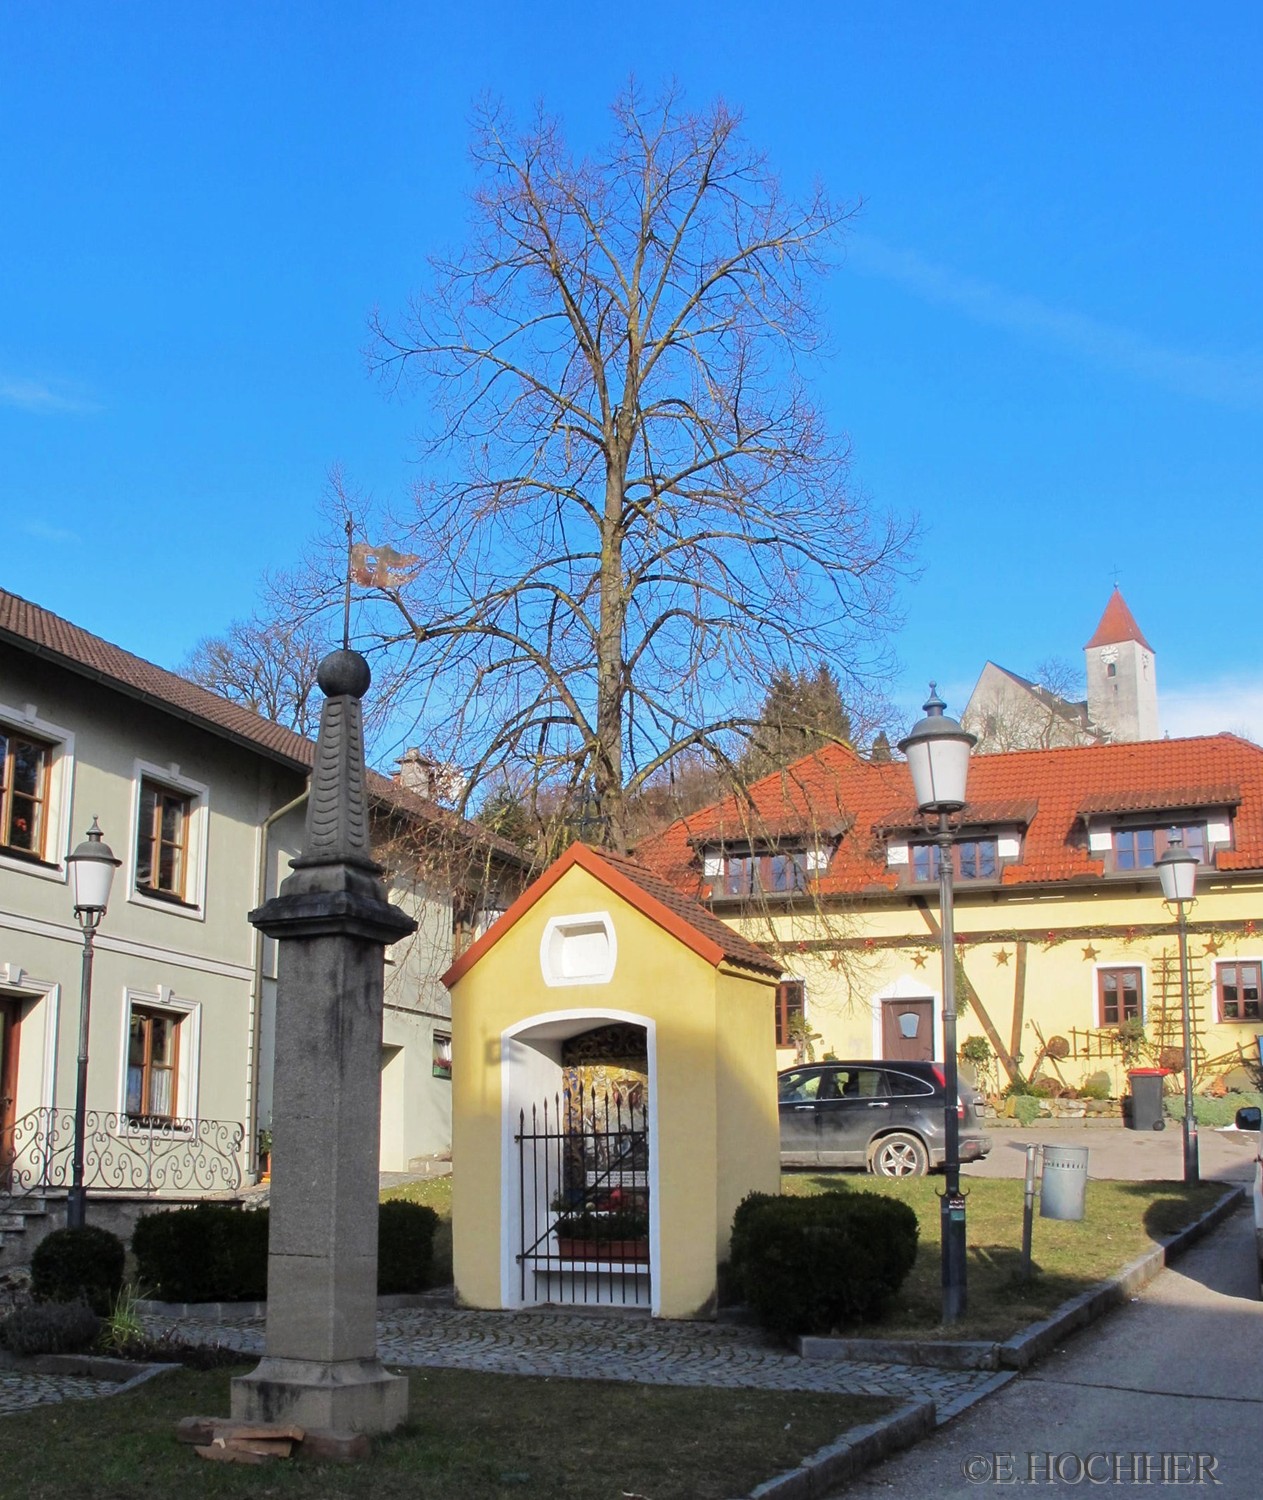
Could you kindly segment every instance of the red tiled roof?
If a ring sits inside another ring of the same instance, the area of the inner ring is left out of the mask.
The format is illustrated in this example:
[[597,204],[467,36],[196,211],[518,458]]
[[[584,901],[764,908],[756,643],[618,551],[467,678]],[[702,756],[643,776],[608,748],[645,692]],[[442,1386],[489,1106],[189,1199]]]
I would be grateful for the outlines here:
[[512,905],[442,976],[442,983],[450,989],[576,864],[714,965],[724,962],[778,979],[782,973],[781,962],[714,916],[711,912],[683,894],[680,889],[658,873],[625,856],[575,843],[522,893]]
[[[1083,807],[1113,804],[1108,810],[1174,811],[1192,807],[1236,805],[1233,849],[1216,855],[1220,870],[1263,870],[1263,749],[1229,733],[1200,738],[1020,751],[974,757],[969,772],[970,811],[975,822],[1002,822],[996,811],[1036,807],[1025,832],[1021,861],[1004,867],[1001,883],[1009,887],[1099,879],[1104,867],[1088,850],[1082,816]],[[782,832],[795,815],[805,839],[821,825],[852,819],[829,864],[813,885],[823,896],[878,894],[898,888],[899,874],[886,866],[882,830],[912,825],[898,820],[914,805],[906,763],[867,763],[848,750],[830,746],[793,764],[786,772],[753,784],[748,805],[732,797],[683,819],[638,846],[635,857],[693,897],[705,897],[709,890],[696,849],[708,841],[758,837],[762,817]]]
[[1239,788],[1230,785],[1179,787],[1136,787],[1093,793],[1085,797],[1078,810],[1082,816],[1105,813],[1172,811],[1190,809],[1237,807],[1242,800]]
[[[304,773],[312,769],[315,742],[109,642],[22,598],[0,588],[0,639],[146,702],[163,711],[192,722],[214,734]],[[515,861],[522,862],[521,852],[503,839],[407,791],[388,778],[370,770],[367,789],[375,799],[423,823],[451,832],[462,831],[466,837]]]
[[1149,650],[1153,650],[1141,632],[1130,610],[1116,585],[1095,632],[1084,649],[1125,642],[1136,642]]
[[[1003,824],[1026,828],[1039,810],[1037,802],[1028,798],[986,803],[971,799],[956,820],[963,824],[976,827]],[[909,802],[895,811],[882,827],[892,830],[921,829],[924,825],[924,817],[913,803]]]

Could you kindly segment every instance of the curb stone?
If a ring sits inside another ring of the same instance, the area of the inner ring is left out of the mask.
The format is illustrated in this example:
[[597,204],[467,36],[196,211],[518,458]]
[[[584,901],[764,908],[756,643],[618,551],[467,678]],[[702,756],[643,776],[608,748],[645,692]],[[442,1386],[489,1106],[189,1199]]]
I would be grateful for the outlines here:
[[[149,1299],[137,1299],[135,1306],[139,1312],[160,1317],[227,1323],[243,1322],[265,1318],[267,1314],[267,1300],[231,1302],[212,1302],[196,1303],[166,1302]],[[434,1289],[420,1293],[383,1294],[377,1298],[378,1313],[431,1305],[434,1300]]]
[[1110,1280],[1100,1283],[1059,1306],[1050,1316],[1002,1342],[935,1340],[879,1340],[802,1336],[795,1343],[800,1357],[816,1360],[847,1360],[963,1369],[1021,1371],[1049,1353],[1066,1335],[1093,1322],[1129,1300],[1173,1260],[1235,1210],[1244,1195],[1244,1188],[1234,1187],[1225,1192],[1204,1214],[1126,1265]]
[[1200,1217],[1123,1267],[1117,1275],[1065,1303],[1046,1319],[998,1345],[998,1358],[1001,1369],[1023,1371],[1053,1350],[1066,1335],[1095,1321],[1114,1308],[1127,1302],[1172,1261],[1234,1211],[1244,1197],[1244,1188],[1236,1187],[1228,1191]]
[[756,1486],[744,1500],[822,1500],[838,1486],[892,1453],[913,1445],[931,1433],[936,1425],[936,1404],[930,1400],[916,1400],[905,1404],[885,1417],[851,1430],[805,1459],[800,1465]]
[[998,1343],[981,1341],[865,1339],[801,1336],[796,1340],[796,1352],[805,1359],[838,1359],[869,1363],[887,1363],[959,1369],[992,1370],[999,1368]]

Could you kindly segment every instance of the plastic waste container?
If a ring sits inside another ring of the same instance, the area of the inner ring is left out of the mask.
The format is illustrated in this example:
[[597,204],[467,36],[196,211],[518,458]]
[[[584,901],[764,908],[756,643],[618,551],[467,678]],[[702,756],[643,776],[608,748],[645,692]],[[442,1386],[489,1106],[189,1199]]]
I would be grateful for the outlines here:
[[1135,1068],[1128,1071],[1131,1105],[1128,1123],[1131,1129],[1159,1131],[1165,1129],[1165,1118],[1163,1108],[1163,1081],[1171,1070],[1160,1068]]
[[1043,1150],[1043,1169],[1040,1194],[1040,1217],[1062,1220],[1082,1220],[1085,1212],[1085,1199],[1088,1171],[1088,1148],[1045,1146]]

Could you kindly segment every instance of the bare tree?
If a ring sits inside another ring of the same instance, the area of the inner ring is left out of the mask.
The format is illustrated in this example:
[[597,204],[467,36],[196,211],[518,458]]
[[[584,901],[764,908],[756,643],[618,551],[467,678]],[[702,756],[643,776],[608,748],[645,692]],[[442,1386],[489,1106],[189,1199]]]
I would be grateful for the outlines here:
[[182,675],[211,690],[301,734],[311,735],[319,724],[320,698],[315,694],[317,666],[330,645],[326,634],[312,621],[293,622],[258,613],[249,620],[233,622],[223,635],[201,639],[178,670]]
[[520,134],[494,106],[481,113],[472,146],[479,177],[470,241],[455,256],[432,260],[430,283],[398,327],[377,316],[373,360],[389,382],[421,378],[434,416],[424,447],[429,473],[407,512],[382,523],[409,569],[368,590],[357,622],[413,687],[408,712],[449,729],[477,785],[526,772],[535,782],[564,786],[590,812],[588,837],[625,847],[628,799],[681,753],[701,749],[724,764],[735,732],[750,729],[774,672],[828,663],[852,700],[885,668],[892,591],[911,533],[847,488],[847,447],[830,435],[803,379],[803,364],[823,343],[812,292],[849,215],[819,190],[796,203],[742,137],[739,117],[721,104],[693,114],[673,91],[651,102],[632,88],[614,105],[612,138],[600,154],[572,156],[556,121],[542,114]]

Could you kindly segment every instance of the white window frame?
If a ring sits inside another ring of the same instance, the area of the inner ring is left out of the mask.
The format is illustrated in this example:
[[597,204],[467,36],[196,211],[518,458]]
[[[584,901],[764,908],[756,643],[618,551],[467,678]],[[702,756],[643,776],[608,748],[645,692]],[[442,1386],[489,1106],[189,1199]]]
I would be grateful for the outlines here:
[[1249,955],[1217,957],[1213,965],[1213,987],[1215,1020],[1216,1024],[1237,1028],[1253,1027],[1256,1032],[1263,1032],[1263,1017],[1235,1018],[1225,1018],[1222,1013],[1222,1000],[1219,973],[1220,968],[1226,966],[1238,966],[1242,964],[1253,964],[1259,967],[1261,980],[1263,980],[1263,957]]
[[[549,918],[541,936],[539,958],[542,977],[548,987],[563,987],[589,984],[604,985],[612,980],[617,963],[618,948],[615,927],[608,911],[597,911]],[[569,968],[574,961],[569,955],[576,951],[582,953],[582,939],[598,932],[603,934],[604,944],[600,946],[601,962],[589,962],[582,970]]]
[[[125,862],[129,902],[145,908],[195,920],[204,920],[208,844],[209,790],[206,785],[181,775],[179,766],[173,763],[163,766],[138,759],[134,762],[129,846]],[[146,780],[189,799],[185,894],[176,901],[151,895],[135,883],[142,783]]]
[[71,824],[75,736],[73,732],[40,717],[36,704],[27,704],[21,709],[0,703],[0,723],[7,729],[45,741],[52,747],[52,762],[49,771],[43,862],[9,855],[0,850],[0,868],[64,884],[69,880],[66,856],[72,845]]
[[1148,1026],[1149,978],[1148,965],[1142,961],[1117,959],[1112,961],[1093,963],[1093,982],[1092,1005],[1093,1029],[1100,1030],[1115,1029],[1123,1024],[1125,1018],[1121,1017],[1118,1022],[1106,1022],[1103,1018],[1103,1005],[1099,973],[1104,970],[1137,969],[1140,973],[1140,1019],[1143,1026]]
[[162,1128],[132,1122],[127,1115],[127,1084],[131,1014],[134,1006],[150,1011],[163,1011],[178,1018],[179,1028],[176,1091],[179,1113],[172,1119],[172,1128],[184,1127],[191,1130],[199,1117],[201,1003],[175,995],[169,987],[159,986],[156,992],[125,988],[123,996],[117,1105],[118,1135],[149,1135],[161,1132]]

